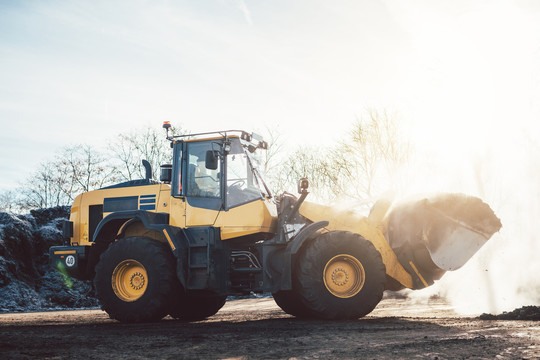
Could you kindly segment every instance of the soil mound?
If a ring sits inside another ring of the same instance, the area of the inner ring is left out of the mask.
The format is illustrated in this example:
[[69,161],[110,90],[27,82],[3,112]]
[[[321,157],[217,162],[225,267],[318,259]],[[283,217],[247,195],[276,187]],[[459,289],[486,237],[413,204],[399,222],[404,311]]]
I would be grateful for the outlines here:
[[540,321],[540,306],[525,306],[514,310],[510,312],[504,312],[498,315],[489,314],[485,313],[479,316],[479,319],[484,320],[521,320],[536,321]]
[[26,215],[17,215],[0,212],[0,312],[17,312],[50,310],[57,309],[97,307],[97,301],[93,296],[90,284],[72,279],[64,279],[60,273],[50,267],[48,252],[50,246],[62,245],[61,225],[63,220],[68,218],[70,211],[70,207],[55,207],[55,208],[35,210]]

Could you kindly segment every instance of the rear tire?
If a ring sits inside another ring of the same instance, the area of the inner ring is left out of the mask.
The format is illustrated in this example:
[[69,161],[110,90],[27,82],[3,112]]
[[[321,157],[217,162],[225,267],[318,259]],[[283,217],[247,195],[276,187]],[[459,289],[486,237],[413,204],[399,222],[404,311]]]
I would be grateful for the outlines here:
[[199,296],[182,294],[177,300],[169,313],[173,318],[188,321],[198,321],[214,315],[226,304],[226,296],[212,295],[203,295]]
[[113,243],[101,256],[100,260],[95,269],[94,283],[97,297],[104,311],[108,313],[111,318],[124,322],[148,322],[157,321],[164,317],[169,311],[173,294],[173,285],[176,280],[175,276],[175,259],[167,245],[145,237],[128,237]]
[[384,289],[386,270],[380,254],[371,243],[358,234],[341,231],[333,231],[319,236],[303,250],[296,262],[296,270],[294,276],[293,288],[298,294],[301,303],[312,317],[328,319],[354,319],[364,316],[372,311],[381,300]]

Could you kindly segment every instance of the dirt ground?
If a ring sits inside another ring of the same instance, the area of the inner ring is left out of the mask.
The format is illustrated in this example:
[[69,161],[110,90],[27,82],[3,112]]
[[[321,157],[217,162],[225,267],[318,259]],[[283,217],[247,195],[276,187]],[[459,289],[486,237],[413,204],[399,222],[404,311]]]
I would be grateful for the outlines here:
[[298,320],[281,311],[271,298],[229,301],[219,313],[205,321],[188,323],[167,318],[160,322],[149,324],[123,324],[109,319],[104,312],[97,310],[10,314],[0,314],[0,359],[39,358],[44,359],[84,358],[93,359],[119,358],[132,359],[152,358],[173,359],[256,359],[260,358],[279,359],[350,358],[373,359],[417,358],[438,359],[540,359],[540,323],[531,321],[480,320],[455,314],[449,305],[440,300],[424,304],[413,304],[410,300],[386,299],[366,318],[347,322]]

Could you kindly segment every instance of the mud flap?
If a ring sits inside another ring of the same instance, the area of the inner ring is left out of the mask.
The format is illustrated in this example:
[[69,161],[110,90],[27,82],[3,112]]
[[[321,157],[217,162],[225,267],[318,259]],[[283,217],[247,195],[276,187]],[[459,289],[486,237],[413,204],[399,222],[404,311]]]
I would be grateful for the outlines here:
[[276,292],[279,290],[288,290],[292,289],[292,279],[291,274],[293,263],[293,259],[298,252],[302,247],[302,246],[307,240],[315,235],[320,230],[329,225],[329,221],[318,221],[307,226],[297,234],[289,244],[288,244],[283,257],[283,269],[281,273],[281,281],[278,288],[272,290],[272,292]]

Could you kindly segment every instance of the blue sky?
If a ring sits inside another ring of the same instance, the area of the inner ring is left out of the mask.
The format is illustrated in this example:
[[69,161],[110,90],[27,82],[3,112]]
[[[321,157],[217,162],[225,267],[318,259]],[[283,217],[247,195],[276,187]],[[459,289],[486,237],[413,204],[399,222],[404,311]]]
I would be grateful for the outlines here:
[[451,144],[457,136],[481,148],[487,145],[477,139],[487,127],[498,140],[508,135],[507,122],[511,117],[515,134],[538,131],[540,65],[540,6],[534,1],[408,1],[259,1],[225,0],[203,1],[50,1],[0,1],[0,190],[11,188],[26,177],[38,163],[52,157],[57,149],[80,142],[102,147],[120,132],[149,125],[159,127],[164,119],[194,131],[234,128],[260,129],[266,126],[277,127],[291,140],[311,144],[330,143],[345,133],[355,118],[368,107],[394,109],[403,116],[413,140],[434,147]]

